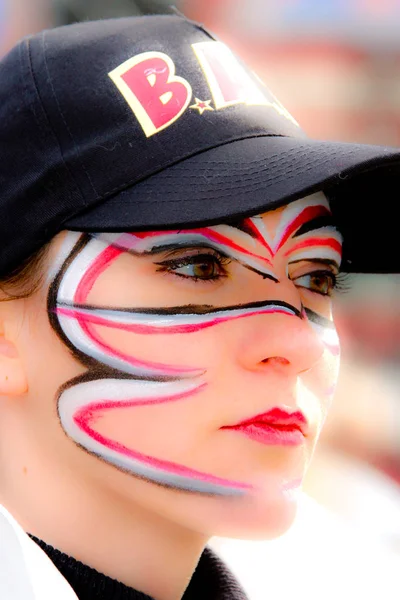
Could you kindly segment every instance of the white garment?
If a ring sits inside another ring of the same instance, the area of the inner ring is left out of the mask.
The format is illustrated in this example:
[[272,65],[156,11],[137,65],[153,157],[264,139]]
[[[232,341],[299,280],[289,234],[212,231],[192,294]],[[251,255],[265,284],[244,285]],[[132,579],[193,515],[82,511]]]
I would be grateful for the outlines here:
[[77,600],[75,593],[44,552],[29,537],[5,508],[0,505],[0,600]]

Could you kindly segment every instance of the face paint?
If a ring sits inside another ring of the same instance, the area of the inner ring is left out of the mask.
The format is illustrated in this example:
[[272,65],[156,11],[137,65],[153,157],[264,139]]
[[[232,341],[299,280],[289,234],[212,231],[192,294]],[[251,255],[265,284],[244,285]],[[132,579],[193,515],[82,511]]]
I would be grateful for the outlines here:
[[256,253],[245,246],[254,246],[255,241],[246,233],[235,227],[221,225],[210,227],[193,230],[184,230],[164,232],[150,232],[130,234],[124,234],[118,238],[118,234],[101,234],[96,236],[115,246],[135,254],[155,254],[172,247],[210,247],[228,255],[247,268],[256,272],[266,278],[277,281],[276,277],[271,268],[271,261],[269,256]]
[[[104,343],[93,328],[92,324],[100,324],[138,333],[188,333],[231,320],[257,314],[278,313],[299,317],[299,311],[282,302],[253,303],[247,306],[219,309],[180,307],[163,310],[121,310],[87,307],[85,301],[96,278],[124,250],[106,245],[98,239],[86,238],[85,242],[74,247],[67,265],[54,283],[49,307],[52,315],[56,317],[63,334],[83,362],[89,364],[88,357],[103,365],[103,378],[110,367],[109,379],[92,379],[86,375],[63,390],[58,400],[59,417],[64,430],[73,440],[84,448],[120,468],[155,482],[182,489],[212,494],[238,494],[252,487],[244,483],[227,480],[166,461],[146,456],[100,435],[90,426],[103,411],[122,407],[143,406],[144,400],[148,404],[188,400],[206,386],[201,378],[202,370],[147,362],[126,356]],[[121,379],[111,378],[117,370]]]
[[339,268],[341,260],[342,237],[332,224],[332,216],[327,199],[318,193],[289,204],[283,212],[278,226],[273,237],[268,233],[262,216],[247,218],[234,226],[224,225],[188,230],[116,234],[101,233],[96,236],[111,245],[138,254],[153,254],[169,248],[200,246],[211,247],[224,253],[241,264],[265,277],[277,282],[276,275],[271,268],[273,259],[290,238],[299,237],[313,230],[315,234],[312,239],[308,236],[306,240],[300,241],[284,255],[291,257],[292,261],[299,260],[332,258]]
[[[187,366],[146,361],[122,352],[105,341],[96,329],[98,325],[141,335],[171,335],[196,333],[219,324],[263,314],[279,314],[299,318],[306,318],[331,351],[337,339],[331,322],[309,309],[302,310],[278,300],[272,300],[220,307],[205,305],[190,305],[165,308],[129,308],[119,309],[109,306],[92,306],[86,301],[100,275],[125,251],[138,256],[156,254],[171,248],[204,247],[216,249],[263,277],[279,282],[271,267],[274,256],[300,233],[307,222],[329,216],[329,206],[319,199],[314,203],[299,201],[284,209],[274,237],[270,238],[261,217],[246,219],[238,225],[221,225],[192,230],[165,232],[83,235],[77,240],[76,234],[69,233],[63,251],[69,243],[69,256],[54,280],[49,295],[49,311],[52,324],[77,357],[88,368],[88,372],[62,387],[58,400],[58,409],[61,425],[71,439],[89,452],[127,472],[165,486],[201,493],[235,495],[250,491],[253,487],[241,481],[233,481],[141,453],[97,432],[94,426],[97,418],[111,410],[174,402],[189,402],[206,388],[205,371],[202,365]],[[337,259],[341,236],[332,228],[324,227],[296,243],[286,254],[296,263],[305,251],[314,258]]]
[[114,379],[86,381],[65,390],[59,398],[59,411],[60,419],[67,434],[84,448],[114,465],[137,476],[171,487],[210,494],[220,494],[235,495],[252,487],[245,484],[227,480],[168,461],[148,456],[125,446],[98,433],[93,427],[93,423],[107,411],[122,408],[189,400],[195,394],[200,392],[205,384],[178,382],[142,381]]
[[249,316],[264,314],[284,314],[300,316],[299,310],[284,302],[256,302],[247,305],[228,307],[221,309],[211,309],[207,306],[185,307],[173,307],[169,309],[159,309],[156,314],[150,310],[119,310],[96,308],[81,308],[73,305],[59,304],[57,310],[57,315],[76,318],[82,323],[91,323],[124,330],[135,333],[146,334],[162,334],[193,333],[215,325]]

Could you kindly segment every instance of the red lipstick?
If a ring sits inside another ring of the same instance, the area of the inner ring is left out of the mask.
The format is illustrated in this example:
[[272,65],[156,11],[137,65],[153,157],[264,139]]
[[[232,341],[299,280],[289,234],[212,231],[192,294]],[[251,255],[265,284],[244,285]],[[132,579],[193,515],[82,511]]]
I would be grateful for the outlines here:
[[307,420],[301,411],[292,412],[278,407],[275,407],[267,412],[259,414],[231,426],[225,426],[221,429],[233,430],[245,435],[251,439],[267,445],[297,446],[303,443],[307,434],[308,428]]

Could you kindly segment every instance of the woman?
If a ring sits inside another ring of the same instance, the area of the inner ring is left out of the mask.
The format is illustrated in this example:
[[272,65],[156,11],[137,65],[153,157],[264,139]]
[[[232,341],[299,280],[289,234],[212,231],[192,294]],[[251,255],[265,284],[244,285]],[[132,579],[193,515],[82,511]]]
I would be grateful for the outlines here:
[[366,251],[367,230],[377,219],[360,211],[359,197],[369,201],[375,185],[382,189],[399,171],[400,156],[397,150],[317,142],[307,139],[291,116],[238,60],[199,26],[175,16],[135,18],[80,24],[47,32],[22,42],[3,60],[0,73],[3,206],[1,269],[2,281],[0,366],[1,420],[2,580],[6,598],[156,598],[245,598],[228,569],[205,547],[211,535],[269,539],[284,533],[293,521],[298,493],[333,394],[339,365],[339,345],[332,318],[332,296],[341,283],[342,232],[345,238],[344,266],[365,271],[381,263],[393,242],[387,230],[376,232],[374,257]]

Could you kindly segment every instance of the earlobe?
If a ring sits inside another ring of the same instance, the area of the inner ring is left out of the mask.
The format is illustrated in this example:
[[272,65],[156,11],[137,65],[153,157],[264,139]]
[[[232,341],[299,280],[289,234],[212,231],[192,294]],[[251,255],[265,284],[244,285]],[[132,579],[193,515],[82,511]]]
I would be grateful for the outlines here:
[[16,346],[2,335],[0,335],[0,395],[14,396],[18,396],[28,391],[28,384],[24,366],[17,350]]

